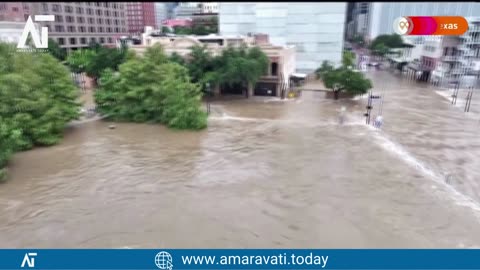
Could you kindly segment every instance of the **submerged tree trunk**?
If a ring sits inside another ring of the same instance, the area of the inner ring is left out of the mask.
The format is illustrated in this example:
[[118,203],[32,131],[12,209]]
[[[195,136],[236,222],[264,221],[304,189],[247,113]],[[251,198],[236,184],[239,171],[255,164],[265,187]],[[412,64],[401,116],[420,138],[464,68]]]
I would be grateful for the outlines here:
[[338,90],[334,90],[334,99],[337,100],[339,99],[339,95],[340,91]]

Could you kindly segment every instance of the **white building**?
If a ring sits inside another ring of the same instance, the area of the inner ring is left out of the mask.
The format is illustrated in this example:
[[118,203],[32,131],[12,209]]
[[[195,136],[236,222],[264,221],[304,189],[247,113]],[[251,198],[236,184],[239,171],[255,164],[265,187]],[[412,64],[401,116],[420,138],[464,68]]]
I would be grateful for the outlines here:
[[218,2],[203,2],[201,5],[202,9],[202,13],[218,13],[219,9],[219,5]]
[[201,13],[202,10],[201,5],[199,2],[183,2],[176,6],[174,10],[174,15],[175,19],[185,19],[192,18],[193,14],[197,13]]
[[296,71],[304,73],[312,72],[321,65],[322,61],[327,60],[337,65],[341,63],[346,12],[346,3],[317,3],[313,2],[307,3],[298,2],[280,3],[231,3],[221,2],[219,6],[219,28],[221,35],[247,35],[251,33],[260,33],[269,34],[271,44],[281,46],[292,45],[296,47]]
[[161,28],[162,22],[163,21],[167,19],[168,19],[168,12],[167,3],[161,2],[156,2],[155,5],[155,15],[156,25]]

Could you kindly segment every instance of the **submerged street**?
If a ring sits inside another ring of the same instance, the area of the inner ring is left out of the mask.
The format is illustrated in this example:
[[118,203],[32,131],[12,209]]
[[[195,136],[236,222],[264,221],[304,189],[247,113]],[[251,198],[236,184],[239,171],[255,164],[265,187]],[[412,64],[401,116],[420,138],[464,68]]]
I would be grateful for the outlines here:
[[[186,248],[298,248],[314,247],[335,248],[437,248],[480,247],[480,131],[478,108],[473,108],[470,114],[452,105],[430,86],[415,83],[385,71],[370,71],[368,75],[373,81],[374,93],[384,96],[383,113],[384,125],[380,131],[364,124],[366,98],[336,101],[325,98],[322,92],[304,92],[300,99],[284,101],[258,98],[218,101],[212,103],[208,129],[198,132],[175,131],[159,125],[133,124],[116,124],[116,129],[110,130],[108,122],[96,121],[68,128],[63,142],[56,146],[36,149],[16,154],[9,167],[9,180],[0,187],[0,247],[19,248],[31,247],[46,248],[151,248],[155,247]],[[338,116],[341,106],[348,107],[345,125],[339,125]],[[380,105],[374,104],[373,115],[378,114]]]

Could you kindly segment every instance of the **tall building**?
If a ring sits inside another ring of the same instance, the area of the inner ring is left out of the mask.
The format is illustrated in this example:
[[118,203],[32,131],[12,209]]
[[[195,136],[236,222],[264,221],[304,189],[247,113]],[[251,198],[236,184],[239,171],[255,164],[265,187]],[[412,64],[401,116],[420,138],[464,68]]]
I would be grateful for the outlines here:
[[[368,3],[367,13],[365,13],[367,17],[366,21],[367,25],[366,38],[370,40],[382,34],[390,34],[394,33],[393,28],[393,23],[396,18],[403,16],[457,16],[470,17],[480,14],[480,3],[478,3],[473,2],[374,2]],[[361,6],[357,6],[357,8],[361,8]],[[356,13],[362,14],[360,11]]]
[[193,14],[200,13],[202,12],[201,4],[198,2],[183,2],[179,4],[179,5],[175,7],[174,15],[176,19],[187,19],[192,18]]
[[161,2],[156,2],[155,5],[155,12],[156,26],[160,28],[162,25],[162,21],[169,19],[168,16],[167,3]]
[[36,2],[32,4],[32,13],[39,15],[55,15],[55,22],[39,22],[44,27],[48,27],[49,31],[49,37],[57,41],[61,47],[65,48],[74,49],[88,46],[90,42],[96,42],[108,46],[115,46],[116,39],[126,35],[127,30],[126,26],[125,7],[125,3],[107,2]]
[[205,13],[218,13],[218,2],[202,2],[201,5],[202,11],[200,12]]
[[128,29],[129,34],[139,34],[143,33],[146,26],[156,27],[156,23],[155,4],[154,2],[126,2],[127,19]]
[[220,34],[225,35],[246,35],[250,33],[263,33],[269,35],[271,43],[278,46],[294,45],[296,49],[296,68],[298,72],[310,73],[320,66],[323,60],[328,60],[337,65],[341,63],[347,3],[303,3],[299,2],[281,3],[227,3],[221,2],[219,6],[219,16]]
[[0,21],[21,22],[25,22],[28,18],[29,15],[31,11],[31,4],[26,2],[0,2]]

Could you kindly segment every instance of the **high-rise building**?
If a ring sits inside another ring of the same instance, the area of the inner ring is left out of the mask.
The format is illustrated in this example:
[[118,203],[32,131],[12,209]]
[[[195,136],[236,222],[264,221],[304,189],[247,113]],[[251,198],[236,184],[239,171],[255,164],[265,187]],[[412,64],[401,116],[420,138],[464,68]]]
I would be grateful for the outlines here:
[[0,2],[0,21],[21,22],[23,22],[27,20],[29,15],[31,12],[31,3],[23,2]]
[[143,33],[146,26],[156,27],[156,23],[155,4],[154,2],[126,2],[127,19],[128,29],[129,34],[139,34]]
[[223,3],[219,4],[219,17],[220,33],[224,35],[233,35],[255,33],[263,33],[269,35],[271,43],[279,46],[292,45],[296,46],[296,55],[297,71],[309,73],[319,67],[324,60],[330,61],[337,65],[341,63],[346,11],[346,3],[303,3],[299,2],[281,3]]
[[202,11],[201,4],[198,2],[183,2],[176,6],[174,11],[174,15],[176,19],[191,19],[193,15],[194,14],[203,12]]
[[168,19],[169,19],[168,16],[167,3],[161,2],[156,2],[155,5],[155,14],[156,24],[159,29],[162,25],[162,22]]
[[125,4],[113,2],[36,2],[32,3],[32,13],[39,15],[55,15],[55,21],[51,22],[40,22],[41,26],[49,28],[49,37],[57,41],[61,47],[74,49],[88,46],[90,42],[96,42],[108,46],[115,46],[116,39],[126,35],[127,30],[125,12]]
[[202,11],[200,12],[205,13],[218,13],[218,2],[202,2],[201,5]]

